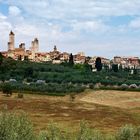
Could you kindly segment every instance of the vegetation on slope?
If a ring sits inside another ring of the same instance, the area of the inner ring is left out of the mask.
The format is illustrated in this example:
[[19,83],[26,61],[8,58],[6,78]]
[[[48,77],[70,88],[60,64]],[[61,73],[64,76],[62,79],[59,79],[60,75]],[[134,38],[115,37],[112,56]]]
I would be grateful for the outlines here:
[[[21,90],[34,92],[38,91],[39,92],[48,92],[53,93],[51,92],[59,93],[78,92],[82,92],[88,86],[86,85],[91,85],[90,87],[94,86],[96,83],[100,83],[105,86],[109,85],[113,86],[116,85],[129,84],[127,85],[133,84],[140,85],[140,75],[138,72],[132,75],[130,73],[128,69],[124,69],[124,70],[121,69],[117,72],[112,71],[114,70],[109,70],[105,69],[101,71],[96,72],[92,72],[91,66],[87,64],[82,65],[80,64],[73,65],[68,63],[64,63],[59,65],[58,64],[46,63],[38,63],[26,61],[16,61],[9,58],[7,59],[3,59],[0,66],[0,79],[1,81],[5,81],[11,79],[16,79],[17,83],[16,84],[16,81],[14,85],[12,81],[12,86],[14,90]],[[38,84],[37,82],[38,80],[42,80],[46,84]]]

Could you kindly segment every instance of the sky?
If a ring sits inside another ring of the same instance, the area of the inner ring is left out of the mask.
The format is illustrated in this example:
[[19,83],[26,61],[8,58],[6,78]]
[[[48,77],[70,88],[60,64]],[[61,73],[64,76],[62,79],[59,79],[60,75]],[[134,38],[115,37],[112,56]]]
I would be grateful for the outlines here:
[[58,49],[63,52],[75,53],[82,52],[89,56],[100,56],[110,58],[114,56],[136,56],[140,57],[140,0],[0,0],[0,51],[3,51],[7,50],[8,35],[11,29],[15,33],[16,47],[18,47],[19,43],[24,42],[27,49],[31,46],[31,42],[36,36],[39,40],[40,48],[40,52],[47,52],[52,50],[54,45],[56,45]]

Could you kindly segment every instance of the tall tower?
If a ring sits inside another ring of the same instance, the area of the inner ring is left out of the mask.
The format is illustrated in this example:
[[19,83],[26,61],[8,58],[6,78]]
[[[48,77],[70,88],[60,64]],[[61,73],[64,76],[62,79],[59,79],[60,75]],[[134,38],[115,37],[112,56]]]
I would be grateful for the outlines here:
[[31,42],[31,49],[30,47],[32,55],[32,59],[35,59],[35,55],[39,50],[39,42],[37,38],[35,38],[34,41]]
[[35,38],[34,41],[34,48],[36,54],[39,50],[39,42],[37,38]]
[[15,34],[11,31],[9,35],[8,50],[13,51],[15,48]]
[[54,52],[58,51],[57,50],[56,44],[54,47]]

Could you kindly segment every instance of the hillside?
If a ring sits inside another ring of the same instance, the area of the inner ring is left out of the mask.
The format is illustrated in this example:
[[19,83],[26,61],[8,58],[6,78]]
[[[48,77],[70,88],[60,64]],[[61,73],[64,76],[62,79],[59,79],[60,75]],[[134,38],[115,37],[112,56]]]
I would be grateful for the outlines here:
[[0,67],[0,81],[7,81],[11,79],[17,81],[15,82],[11,82],[12,85],[15,90],[21,90],[35,92],[42,92],[59,93],[78,92],[82,92],[86,87],[94,88],[96,83],[100,83],[102,84],[102,88],[107,88],[107,86],[112,86],[111,89],[114,86],[119,86],[123,84],[129,84],[127,85],[136,84],[138,87],[140,84],[140,74],[138,73],[131,75],[129,71],[127,70],[121,70],[117,72],[114,72],[110,70],[103,70],[100,72],[92,72],[91,67],[87,64],[82,65],[78,64],[73,66],[67,63],[60,64],[60,65],[56,64],[46,63],[40,63],[25,61],[16,61],[9,58],[8,59],[4,59],[3,62]]

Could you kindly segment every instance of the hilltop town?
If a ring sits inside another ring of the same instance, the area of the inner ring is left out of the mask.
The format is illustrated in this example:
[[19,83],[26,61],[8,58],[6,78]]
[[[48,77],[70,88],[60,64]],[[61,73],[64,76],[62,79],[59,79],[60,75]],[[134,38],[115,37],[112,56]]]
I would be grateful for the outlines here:
[[[69,60],[70,53],[66,52],[62,52],[58,51],[57,47],[55,45],[53,51],[49,52],[39,52],[39,42],[38,38],[35,38],[31,43],[31,47],[28,49],[25,48],[25,43],[21,43],[17,49],[15,46],[15,34],[12,30],[9,35],[8,50],[4,52],[1,52],[3,56],[4,56],[7,58],[9,57],[15,60],[29,60],[35,62],[51,62],[54,64],[60,64],[64,62],[68,62]],[[140,65],[140,62],[139,57],[126,57],[116,56],[111,60],[107,58],[100,57],[103,65],[104,66],[103,69],[106,66],[108,66],[108,68],[111,68],[112,64],[115,64],[124,69],[124,68],[135,69],[139,69]],[[76,64],[84,64],[85,62],[85,61],[90,65],[91,65],[94,71],[95,66],[96,56],[93,57],[85,56],[84,52],[80,52],[74,55],[73,56],[75,65]]]

